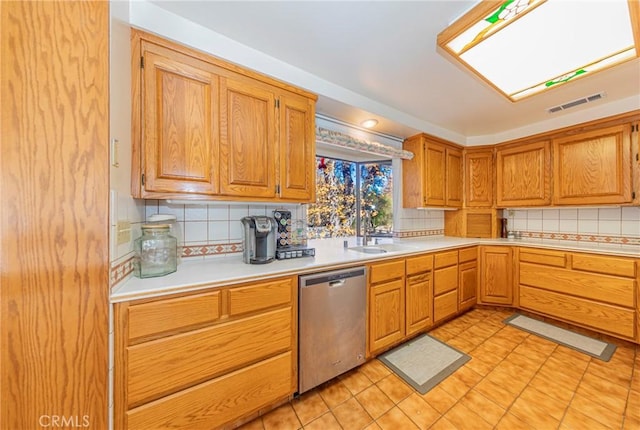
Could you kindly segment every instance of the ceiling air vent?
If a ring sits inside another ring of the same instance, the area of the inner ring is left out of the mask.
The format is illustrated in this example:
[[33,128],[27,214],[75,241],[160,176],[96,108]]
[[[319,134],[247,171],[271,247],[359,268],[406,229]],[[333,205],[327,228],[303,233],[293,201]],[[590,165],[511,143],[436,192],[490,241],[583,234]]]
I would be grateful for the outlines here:
[[547,113],[554,113],[568,109],[576,106],[595,101],[599,100],[605,97],[605,92],[601,92],[596,94],[578,99],[556,106],[547,109]]

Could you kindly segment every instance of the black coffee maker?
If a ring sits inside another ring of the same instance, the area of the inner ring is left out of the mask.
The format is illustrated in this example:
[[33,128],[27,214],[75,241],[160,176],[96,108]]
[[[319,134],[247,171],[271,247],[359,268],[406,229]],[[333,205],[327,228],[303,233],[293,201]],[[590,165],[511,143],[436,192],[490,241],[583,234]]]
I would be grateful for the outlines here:
[[248,216],[241,219],[243,226],[243,262],[250,264],[263,264],[272,262],[275,258],[276,244],[276,223],[273,218],[266,216]]

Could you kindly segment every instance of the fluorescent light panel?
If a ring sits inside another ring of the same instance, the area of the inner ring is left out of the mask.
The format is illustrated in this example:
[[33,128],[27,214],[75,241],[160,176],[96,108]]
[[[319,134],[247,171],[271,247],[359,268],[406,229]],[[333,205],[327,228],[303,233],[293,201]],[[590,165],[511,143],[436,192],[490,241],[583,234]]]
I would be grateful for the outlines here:
[[[463,17],[451,26],[468,26],[451,39],[444,40],[439,36],[438,43],[468,67],[488,81],[513,101],[523,98],[614,65],[637,57],[629,7],[625,0],[595,1],[531,0],[515,0],[503,3],[508,9],[517,9],[520,13],[508,15],[506,21],[498,20],[491,24],[486,19],[500,10],[500,4],[494,7],[478,21],[474,23]],[[504,10],[500,16],[507,14],[509,10]],[[478,7],[487,8],[481,3]],[[451,33],[451,28],[444,31]]]

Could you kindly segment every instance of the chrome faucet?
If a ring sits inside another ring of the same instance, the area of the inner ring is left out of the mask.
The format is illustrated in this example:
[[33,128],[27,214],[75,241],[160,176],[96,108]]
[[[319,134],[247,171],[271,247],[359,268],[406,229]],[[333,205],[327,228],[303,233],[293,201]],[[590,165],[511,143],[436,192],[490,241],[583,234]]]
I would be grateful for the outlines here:
[[365,205],[363,221],[363,245],[366,246],[368,245],[370,231],[370,227],[372,227],[372,223],[371,212],[376,208],[373,206]]

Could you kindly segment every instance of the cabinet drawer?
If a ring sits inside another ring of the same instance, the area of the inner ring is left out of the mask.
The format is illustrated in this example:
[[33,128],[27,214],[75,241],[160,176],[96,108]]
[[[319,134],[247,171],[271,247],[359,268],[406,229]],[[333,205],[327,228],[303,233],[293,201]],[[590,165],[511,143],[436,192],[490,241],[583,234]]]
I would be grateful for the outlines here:
[[599,303],[589,300],[529,287],[520,286],[520,307],[545,314],[556,318],[592,328],[601,330],[629,338],[633,338],[634,332],[635,312],[631,309],[622,308],[607,304]]
[[407,275],[410,275],[423,272],[432,270],[433,266],[433,255],[423,255],[425,256],[411,257],[406,259],[406,271]]
[[527,285],[580,297],[619,305],[630,308],[634,307],[634,280],[583,272],[567,270],[562,268],[542,267],[527,263],[520,263],[520,285]]
[[225,372],[256,361],[291,348],[292,344],[292,308],[285,308],[247,318],[149,342],[127,348],[128,362],[127,372],[128,378],[128,403],[130,407],[180,390]]
[[293,278],[284,278],[243,287],[230,288],[229,293],[229,315],[234,316],[257,311],[281,305],[287,305],[292,303]]
[[434,277],[434,296],[437,296],[446,292],[457,289],[458,285],[458,269],[457,265],[441,269],[435,270]]
[[454,265],[458,263],[458,250],[440,253],[436,254],[434,258],[435,259],[434,266],[436,269],[449,266]]
[[550,266],[561,267],[566,267],[566,255],[564,252],[554,251],[541,251],[523,248],[520,248],[519,261],[533,263]]
[[293,392],[292,387],[293,362],[291,351],[277,356],[213,380],[209,381],[127,412],[126,417],[128,429],[142,430],[169,429],[207,429],[219,428],[241,416],[253,413],[277,400],[284,398]]
[[459,250],[459,263],[475,260],[477,259],[477,249],[478,248],[475,247],[471,248],[467,248]]
[[170,332],[215,321],[220,318],[220,291],[187,296],[128,306],[128,333],[129,343],[133,343],[137,340],[154,335]]
[[632,278],[636,277],[636,266],[633,260],[621,258],[583,254],[572,254],[572,266],[574,270],[579,270],[613,275]]
[[458,292],[459,291],[455,290],[448,293],[439,296],[434,298],[434,321],[439,321],[450,316],[455,314],[457,312],[458,298]]
[[405,260],[396,260],[394,261],[374,264],[370,266],[370,283],[374,284],[380,282],[393,279],[402,278],[405,273]]

